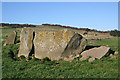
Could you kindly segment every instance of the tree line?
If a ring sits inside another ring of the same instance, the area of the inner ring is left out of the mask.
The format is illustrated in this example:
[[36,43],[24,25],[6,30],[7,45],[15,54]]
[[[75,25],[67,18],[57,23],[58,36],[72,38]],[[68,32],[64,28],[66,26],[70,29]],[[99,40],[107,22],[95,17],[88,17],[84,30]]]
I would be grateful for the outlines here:
[[2,27],[7,26],[11,28],[16,28],[29,27],[37,27],[35,25],[27,24],[14,24],[4,23],[0,23]]

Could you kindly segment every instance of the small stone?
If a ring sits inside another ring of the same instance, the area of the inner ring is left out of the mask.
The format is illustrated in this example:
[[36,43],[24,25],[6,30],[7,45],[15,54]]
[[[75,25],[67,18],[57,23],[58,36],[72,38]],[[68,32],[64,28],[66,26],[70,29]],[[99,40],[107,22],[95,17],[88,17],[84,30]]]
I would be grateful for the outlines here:
[[87,56],[84,56],[80,58],[80,62],[81,61],[85,60],[90,57]]
[[116,50],[114,54],[117,55],[118,53]]
[[108,47],[109,47],[109,45],[105,45]]
[[110,57],[114,56],[112,55],[114,54],[110,54]]
[[95,58],[89,58],[89,60],[87,61],[91,62],[95,60]]
[[112,58],[116,58],[117,57],[112,54],[110,54],[111,59]]

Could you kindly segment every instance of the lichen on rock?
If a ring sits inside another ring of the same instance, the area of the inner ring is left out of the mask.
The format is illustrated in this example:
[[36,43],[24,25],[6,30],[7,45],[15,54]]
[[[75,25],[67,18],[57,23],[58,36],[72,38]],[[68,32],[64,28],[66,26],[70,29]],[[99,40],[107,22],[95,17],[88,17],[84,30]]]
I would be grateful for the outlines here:
[[[61,55],[61,52],[62,54],[64,50],[67,45],[67,44],[70,40],[71,38],[75,33],[71,31],[66,31],[61,30],[57,31],[47,31],[49,32],[42,31],[38,32],[40,31],[36,31],[35,34],[34,44],[35,48],[35,57],[41,59],[45,58],[46,57],[47,57],[52,60],[59,60]],[[41,36],[42,34],[42,38]]]
[[21,55],[25,55],[23,56],[28,57],[28,55],[29,55],[33,45],[34,45],[34,56],[39,59],[43,59],[47,57],[51,60],[57,60],[61,59],[65,60],[70,61],[79,56],[79,55],[85,48],[87,44],[87,43],[86,39],[81,36],[81,35],[70,30],[40,30],[36,29],[34,30],[35,34],[34,39],[33,41],[33,30],[32,30],[28,28],[23,28],[25,29],[22,29],[20,36],[20,47],[18,55],[19,58]]

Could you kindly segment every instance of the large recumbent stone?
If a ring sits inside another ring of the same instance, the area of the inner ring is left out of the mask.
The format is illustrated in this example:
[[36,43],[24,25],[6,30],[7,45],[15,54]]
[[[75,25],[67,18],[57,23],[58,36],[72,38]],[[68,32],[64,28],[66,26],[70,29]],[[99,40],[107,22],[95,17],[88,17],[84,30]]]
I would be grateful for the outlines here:
[[82,60],[80,61],[85,60],[90,57],[100,59],[105,56],[109,54],[108,53],[110,49],[109,47],[103,46],[99,46],[101,47],[97,47],[84,51],[80,54],[83,56],[79,59]]

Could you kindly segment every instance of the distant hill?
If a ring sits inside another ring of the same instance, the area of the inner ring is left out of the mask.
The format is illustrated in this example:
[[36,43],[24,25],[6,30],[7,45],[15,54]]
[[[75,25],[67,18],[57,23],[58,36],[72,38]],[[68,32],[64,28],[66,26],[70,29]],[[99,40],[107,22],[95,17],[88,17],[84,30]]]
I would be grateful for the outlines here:
[[41,24],[44,26],[52,26],[57,27],[68,28],[78,30],[87,30],[95,32],[104,33],[109,33],[111,31],[98,31],[94,29],[83,28],[79,28],[67,26],[64,26],[56,24]]

